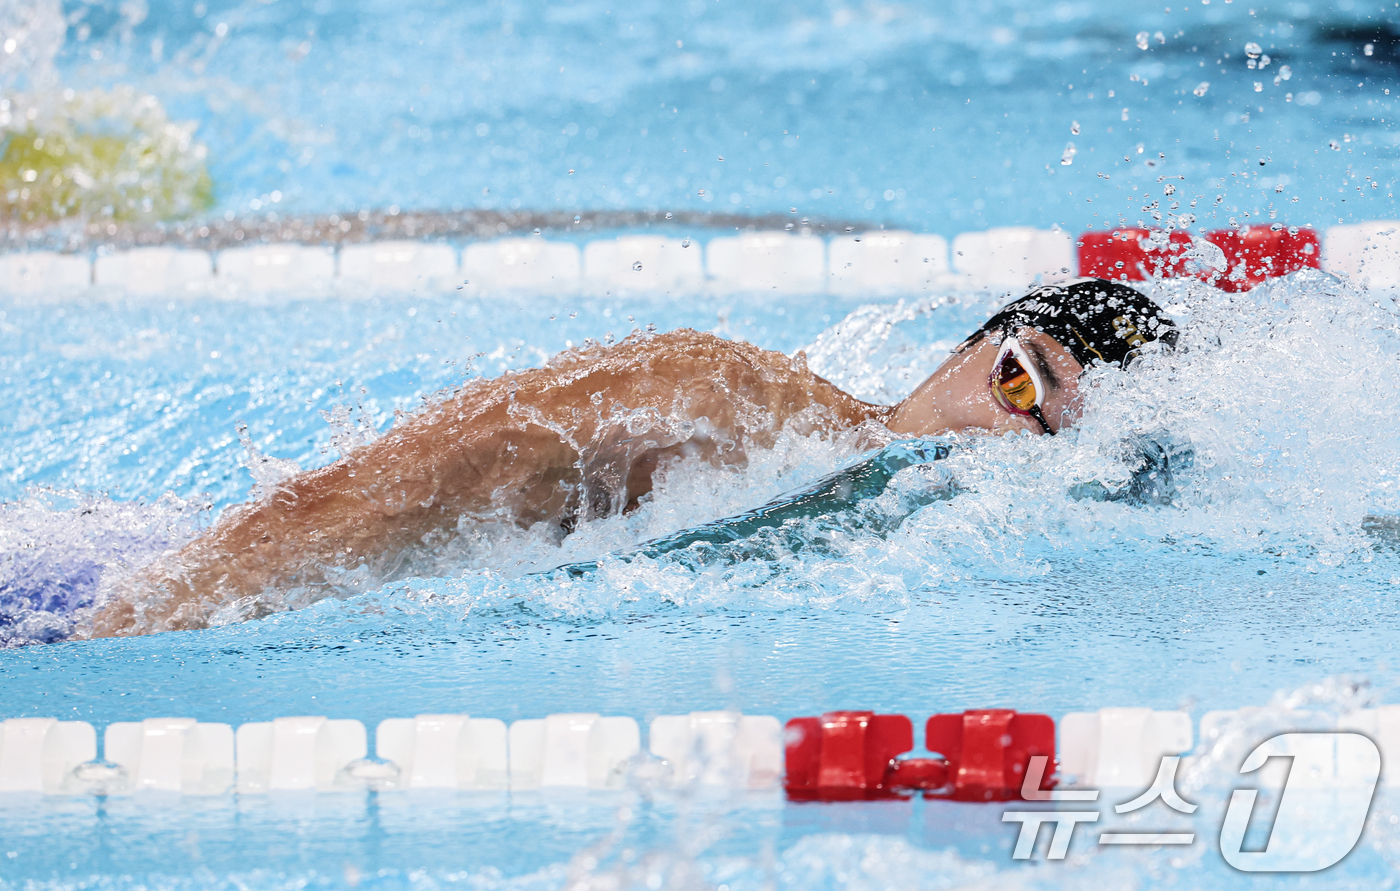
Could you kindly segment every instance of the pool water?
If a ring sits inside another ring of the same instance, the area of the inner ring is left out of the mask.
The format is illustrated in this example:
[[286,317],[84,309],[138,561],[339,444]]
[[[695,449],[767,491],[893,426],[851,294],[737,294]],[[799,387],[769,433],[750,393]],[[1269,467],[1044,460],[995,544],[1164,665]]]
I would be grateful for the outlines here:
[[[267,619],[196,632],[13,648],[0,655],[6,714],[109,722],[172,714],[234,724],[300,713],[378,720],[441,711],[515,719],[571,710],[648,717],[721,707],[786,717],[846,706],[923,715],[998,704],[1053,714],[1123,704],[1192,711],[1269,704],[1280,693],[1325,715],[1395,697],[1397,546],[1364,518],[1395,515],[1400,454],[1388,430],[1393,381],[1366,373],[1400,351],[1392,308],[1314,273],[1238,296],[1178,284],[1156,292],[1187,323],[1181,351],[1125,373],[1096,371],[1086,420],[1070,435],[970,443],[948,460],[964,494],[920,510],[887,539],[854,531],[837,553],[694,571],[672,562],[606,563],[596,576],[568,581],[527,572],[615,551],[695,522],[737,512],[849,460],[851,444],[791,437],[741,471],[681,466],[635,514],[590,522],[563,541],[500,530],[428,575]],[[7,307],[4,323],[24,332],[2,355],[11,428],[4,470],[7,591],[94,565],[115,573],[185,539],[250,488],[239,424],[259,451],[307,467],[333,460],[338,429],[322,416],[345,404],[373,428],[465,376],[534,363],[551,350],[646,324],[710,328],[791,350],[805,344],[820,370],[873,398],[918,378],[985,310],[983,295],[950,294],[853,309],[835,298],[793,299],[576,299],[481,306],[450,298],[402,295],[355,302],[326,324],[326,302],[164,304],[123,300],[87,306]],[[693,800],[641,787],[625,793],[507,798],[332,795],[303,800],[49,800],[6,805],[5,881],[137,887],[168,882],[269,887],[295,883],[557,887],[576,877],[594,886],[700,882],[731,887],[1004,882],[1071,884],[1171,866],[1172,852],[1131,857],[1086,848],[1070,866],[1029,871],[1008,861],[1012,833],[965,804],[785,806],[776,795]],[[1118,449],[1123,429],[1168,434],[1197,453],[1170,507],[1076,500],[1076,482],[1123,483],[1128,468]],[[1383,795],[1359,851],[1324,876],[1339,885],[1388,877],[1397,836]],[[836,327],[887,326],[882,345],[862,356],[826,348]],[[1222,888],[1242,880],[1211,853],[1189,857],[1181,880]],[[1240,368],[1269,368],[1271,387],[1235,387]],[[1201,798],[1226,799],[1230,778],[1203,780]],[[12,644],[34,624],[7,627]]]
[[[1393,652],[1400,628],[1400,440],[1394,432],[1400,323],[1393,300],[1309,271],[1241,295],[1170,281],[1151,290],[1184,327],[1180,350],[1088,376],[1085,419],[1065,436],[965,442],[947,462],[963,493],[922,509],[885,537],[855,529],[827,550],[698,571],[669,560],[616,562],[581,580],[531,575],[750,508],[851,461],[858,443],[787,435],[740,470],[678,465],[635,513],[587,522],[565,539],[490,528],[463,550],[431,556],[416,577],[252,622],[127,640],[66,641],[68,614],[116,577],[184,542],[251,493],[255,455],[315,468],[467,379],[535,365],[564,349],[684,325],[807,357],[813,369],[864,399],[902,399],[1005,295],[951,289],[897,299],[791,294],[561,294],[482,299],[447,293],[229,293],[131,298],[118,289],[0,298],[0,714],[110,723],[171,714],[234,724],[304,713],[375,722],[437,711],[513,720],[574,711],[647,718],[723,707],[785,718],[850,707],[924,716],[991,705],[1052,714],[1120,705],[1189,710],[1271,707],[1182,786],[1203,805],[1191,850],[1116,851],[1078,842],[1065,863],[1014,863],[999,809],[921,801],[830,806],[785,804],[778,794],[690,795],[656,791],[639,775],[624,791],[583,795],[52,798],[0,800],[0,888],[428,888],[1393,887],[1400,845],[1394,793],[1378,795],[1357,851],[1318,876],[1246,876],[1225,865],[1214,845],[1234,777],[1218,768],[1259,740],[1283,707],[1311,708],[1320,727],[1358,705],[1400,702]],[[68,17],[50,56],[3,69],[7,89],[34,95],[127,83],[152,94],[206,146],[220,214],[319,214],[371,208],[663,209],[821,215],[946,234],[1013,222],[1071,229],[1161,216],[1193,228],[1272,219],[1307,225],[1393,216],[1395,10],[1375,4],[1075,4],[798,5],[716,3],[607,5],[282,3],[8,4],[4,11]],[[1083,484],[1125,485],[1135,435],[1191,449],[1170,505],[1140,506],[1082,498]],[[1246,67],[1249,41],[1273,56],[1267,69]]]
[[194,140],[205,146],[218,214],[311,214],[377,209],[642,210],[796,214],[952,234],[998,225],[1088,227],[1187,214],[1203,225],[1272,221],[1317,225],[1394,216],[1398,33],[1394,4],[1363,0],[1332,3],[1127,0],[1113,4],[1011,0],[916,3],[734,3],[727,0],[448,3],[444,2],[172,0],[9,0],[10,19],[43,24],[0,64],[0,80],[44,109],[43,96],[127,85],[156,98],[172,121],[196,123]]

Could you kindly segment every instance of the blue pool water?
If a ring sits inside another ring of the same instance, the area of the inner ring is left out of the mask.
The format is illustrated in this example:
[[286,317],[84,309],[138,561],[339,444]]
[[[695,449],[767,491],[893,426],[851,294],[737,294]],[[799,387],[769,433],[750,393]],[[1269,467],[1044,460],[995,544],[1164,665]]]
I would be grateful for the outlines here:
[[[1397,701],[1400,445],[1394,431],[1400,328],[1393,301],[1310,273],[1238,296],[1175,283],[1153,292],[1184,325],[1182,350],[1124,373],[1094,372],[1085,421],[1064,437],[971,442],[948,461],[964,493],[921,510],[888,538],[855,532],[833,552],[695,572],[670,562],[611,564],[585,580],[529,576],[751,507],[849,461],[857,445],[788,435],[741,470],[680,466],[636,513],[587,523],[561,543],[505,527],[425,567],[418,577],[249,623],[137,639],[16,646],[0,651],[0,717],[47,716],[105,724],[168,714],[236,724],[302,713],[376,721],[434,711],[513,719],[577,710],[637,717],[724,708],[789,717],[849,706],[924,715],[996,704],[1052,714],[1124,704],[1203,711],[1265,704],[1307,706],[1327,717],[1359,704]],[[1309,224],[1393,216],[1395,11],[1376,4],[1119,3],[878,5],[684,4],[300,4],[8,4],[70,21],[52,60],[4,70],[8,89],[43,91],[130,83],[153,94],[207,144],[220,212],[332,213],[363,207],[797,211],[951,234],[1001,223],[1075,227],[1191,212],[1202,225],[1271,218]],[[866,399],[899,399],[996,305],[998,295],[949,291],[899,300],[819,295],[565,295],[479,301],[454,293],[383,293],[333,301],[312,292],[138,298],[57,292],[0,301],[0,640],[15,645],[63,638],[67,611],[113,578],[182,543],[251,491],[250,452],[313,468],[466,378],[539,364],[557,350],[646,328],[693,327],[808,356],[815,370]],[[619,794],[528,797],[325,795],[307,799],[0,800],[0,888],[428,888],[1393,887],[1400,847],[1396,800],[1381,795],[1356,853],[1321,876],[1252,878],[1230,870],[1213,848],[1229,776],[1193,774],[1202,841],[1187,853],[1106,851],[1082,844],[1065,864],[1013,865],[999,811],[938,802],[795,807],[774,796],[668,797],[637,782]],[[1124,431],[1189,443],[1196,456],[1171,505],[1142,507],[1075,498],[1080,483],[1125,481]],[[1270,68],[1245,68],[1247,41],[1272,55]]]
[[[786,717],[850,705],[922,715],[997,703],[1054,714],[1115,704],[1203,710],[1267,704],[1280,692],[1333,714],[1359,702],[1393,701],[1400,554],[1385,533],[1363,532],[1363,517],[1396,515],[1397,440],[1387,435],[1392,382],[1366,373],[1400,349],[1391,311],[1316,275],[1231,299],[1206,289],[1160,292],[1190,322],[1182,355],[1129,376],[1102,374],[1086,421],[1073,436],[977,443],[948,460],[970,491],[919,512],[887,540],[856,534],[837,555],[695,573],[673,564],[610,565],[592,579],[527,578],[526,571],[616,550],[694,522],[736,512],[830,470],[850,454],[848,445],[790,438],[742,472],[683,467],[636,514],[588,523],[562,544],[501,530],[423,577],[256,622],[146,638],[29,646],[0,653],[6,715],[52,715],[104,724],[170,713],[231,723],[310,713],[365,720],[448,710],[511,720],[567,710],[647,717],[721,707]],[[826,352],[823,338],[849,307],[836,300],[694,299],[683,309],[659,300],[576,300],[476,307],[448,297],[388,297],[329,314],[325,302],[173,305],[116,301],[85,308],[8,306],[3,323],[27,333],[2,354],[10,428],[5,466],[6,585],[13,591],[20,570],[73,580],[96,565],[117,572],[182,540],[250,488],[237,423],[263,453],[310,466],[331,460],[333,431],[319,412],[351,404],[375,425],[459,377],[539,361],[537,353],[613,331],[616,319],[713,328],[791,349],[803,343],[824,372],[871,396],[897,387],[905,369],[929,363],[982,311],[977,295],[947,295],[924,303],[868,307],[844,325],[896,323],[870,356]],[[1061,886],[1170,869],[1171,852],[1134,859],[1086,848],[1075,865],[1029,872],[1008,862],[1012,834],[966,805],[783,806],[778,799],[673,800],[641,790],[627,794],[499,800],[329,796],[309,800],[31,801],[4,803],[4,882],[110,887],[327,885],[561,887],[573,876],[602,887],[699,881],[736,887],[990,882]],[[1121,479],[1125,465],[1113,454],[1121,425],[1172,432],[1198,452],[1172,507],[1138,507],[1073,499],[1076,481]],[[1390,876],[1395,806],[1381,797],[1359,851],[1326,876],[1339,887]],[[1183,864],[1181,880],[1207,888],[1241,882],[1208,848]],[[1273,366],[1278,389],[1233,388],[1237,367]],[[1201,798],[1226,799],[1229,780],[1204,780]]]
[[[1378,0],[1326,3],[1127,0],[1117,3],[952,0],[934,3],[735,3],[730,0],[542,2],[239,2],[231,0],[66,1],[69,30],[50,67],[0,60],[0,75],[22,87],[34,82],[77,89],[129,84],[158,98],[173,120],[198,122],[197,138],[206,144],[220,211],[301,213],[383,208],[643,209],[785,213],[883,223],[948,234],[998,225],[1085,227],[1148,218],[1156,201],[1159,213],[1189,213],[1203,223],[1272,219],[1311,224],[1392,217],[1400,78],[1395,8]],[[59,0],[9,0],[12,9],[55,9]],[[1248,68],[1251,42],[1270,60],[1266,68]],[[1175,212],[1161,192],[1177,185]]]

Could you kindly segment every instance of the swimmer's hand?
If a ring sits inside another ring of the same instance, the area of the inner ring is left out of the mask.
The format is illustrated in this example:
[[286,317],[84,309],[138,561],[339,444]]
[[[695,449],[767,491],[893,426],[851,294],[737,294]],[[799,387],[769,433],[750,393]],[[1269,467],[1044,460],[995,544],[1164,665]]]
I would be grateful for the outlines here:
[[[653,558],[693,548],[701,549],[746,543],[765,530],[778,530],[802,520],[820,520],[845,516],[848,525],[868,525],[848,521],[860,505],[883,494],[899,471],[917,465],[925,465],[945,459],[953,449],[949,439],[927,438],[893,443],[802,489],[784,495],[752,511],[693,527],[647,542],[633,552],[618,556],[624,563],[640,557]],[[929,502],[951,498],[957,491],[951,480],[941,478],[932,485],[921,487],[917,496],[902,498],[894,514],[881,517],[884,532],[895,526],[915,510]],[[597,570],[597,560],[560,566],[543,574],[561,573],[577,578]],[[721,557],[722,562],[755,556],[741,546]],[[794,550],[802,549],[804,542],[795,538],[787,544]]]
[[1141,506],[1171,504],[1177,493],[1176,476],[1188,470],[1194,462],[1195,454],[1193,446],[1188,442],[1179,441],[1168,435],[1136,436],[1123,442],[1126,462],[1134,468],[1126,484],[1117,488],[1111,488],[1096,480],[1072,486],[1069,495],[1078,500],[1117,502]]
[[98,638],[132,636],[162,631],[185,630],[207,627],[208,604],[198,597],[186,581],[165,562],[157,563],[116,580],[109,589],[103,592],[94,608],[85,616],[80,617],[76,633],[80,638]]

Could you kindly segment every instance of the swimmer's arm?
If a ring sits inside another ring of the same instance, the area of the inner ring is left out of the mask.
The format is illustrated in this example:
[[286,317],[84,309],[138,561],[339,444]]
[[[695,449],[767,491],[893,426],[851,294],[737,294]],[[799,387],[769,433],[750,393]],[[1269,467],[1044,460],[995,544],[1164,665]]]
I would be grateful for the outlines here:
[[[437,530],[452,530],[463,515],[486,515],[498,508],[512,514],[558,511],[562,496],[558,480],[575,458],[552,432],[536,428],[508,430],[502,411],[420,417],[329,466],[297,474],[262,500],[229,508],[210,531],[160,562],[125,579],[94,617],[91,633],[98,637],[203,627],[227,608],[251,613],[305,605],[335,592],[335,575],[367,564],[371,576],[393,577],[393,563]],[[261,605],[264,595],[275,599]]]
[[[881,495],[898,472],[908,467],[942,460],[950,454],[951,446],[945,440],[926,439],[895,443],[802,489],[784,495],[752,511],[686,529],[646,543],[623,558],[658,557],[697,545],[721,545],[746,540],[762,530],[780,528],[789,522],[833,516],[850,511],[863,502]],[[580,576],[597,569],[597,562],[570,564],[551,571]]]

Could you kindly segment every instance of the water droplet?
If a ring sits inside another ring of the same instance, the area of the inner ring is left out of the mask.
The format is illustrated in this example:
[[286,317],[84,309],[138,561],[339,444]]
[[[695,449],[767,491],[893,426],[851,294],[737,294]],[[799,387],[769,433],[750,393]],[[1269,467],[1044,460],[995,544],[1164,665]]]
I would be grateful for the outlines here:
[[1077,153],[1077,149],[1073,142],[1068,142],[1063,150],[1060,162],[1062,166],[1070,166],[1073,162],[1073,158]]
[[1245,54],[1251,59],[1258,59],[1262,53],[1262,49],[1260,45],[1254,42],[1247,42],[1245,46]]
[[719,156],[718,157],[718,161],[724,162],[723,161],[726,159],[721,155]]
[[1254,82],[1254,92],[1261,92],[1263,88],[1262,82]]
[[682,248],[688,248],[692,241],[688,238],[684,238],[681,243]]
[[1341,145],[1337,140],[1333,139],[1334,140],[1329,140],[1329,149],[1336,151],[1340,151]]
[[641,261],[635,261],[632,265],[632,269],[637,272],[641,271],[643,267]]
[[1078,121],[1072,121],[1071,130],[1071,135],[1079,135],[1081,131],[1081,127]]
[[1149,47],[1150,36],[1149,32],[1142,31],[1137,33],[1136,38],[1136,44],[1139,49],[1146,51]]
[[1175,184],[1168,183],[1164,185],[1164,195],[1169,196],[1173,195],[1176,190]]
[[1369,57],[1373,55],[1374,49],[1374,44],[1368,43],[1364,45],[1363,51],[1365,56]]
[[670,220],[674,217],[673,216],[672,212],[668,212],[664,215],[665,220]]
[[1290,66],[1284,65],[1279,69],[1278,76],[1285,81],[1290,80],[1292,74]]
[[1193,94],[1198,97],[1203,97],[1207,92],[1210,86],[1209,82],[1202,82],[1193,90]]

